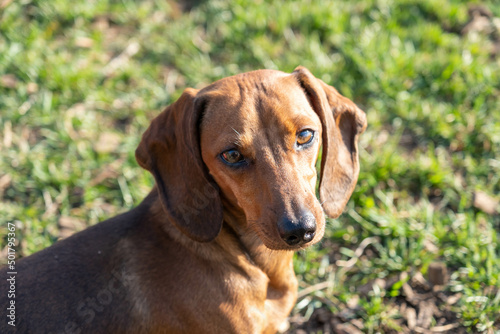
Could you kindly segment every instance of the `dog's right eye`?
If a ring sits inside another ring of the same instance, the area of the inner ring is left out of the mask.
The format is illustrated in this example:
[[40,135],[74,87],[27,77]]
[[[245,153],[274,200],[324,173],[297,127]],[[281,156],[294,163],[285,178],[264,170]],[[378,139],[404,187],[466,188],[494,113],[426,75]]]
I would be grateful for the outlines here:
[[228,164],[231,165],[235,165],[240,164],[245,161],[243,155],[238,151],[234,149],[231,149],[224,152],[220,155],[222,160]]
[[311,130],[307,129],[298,133],[296,142],[298,146],[305,146],[311,143],[314,138],[314,132]]

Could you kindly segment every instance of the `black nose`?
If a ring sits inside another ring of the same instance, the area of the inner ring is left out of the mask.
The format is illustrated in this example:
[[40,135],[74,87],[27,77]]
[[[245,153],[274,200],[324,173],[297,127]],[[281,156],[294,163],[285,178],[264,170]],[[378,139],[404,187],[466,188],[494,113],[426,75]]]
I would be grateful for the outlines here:
[[290,217],[286,217],[282,218],[278,224],[278,229],[280,236],[288,245],[293,246],[301,245],[305,244],[309,242],[314,238],[316,229],[316,221],[314,216],[308,211],[304,211],[298,220],[296,219],[290,219]]

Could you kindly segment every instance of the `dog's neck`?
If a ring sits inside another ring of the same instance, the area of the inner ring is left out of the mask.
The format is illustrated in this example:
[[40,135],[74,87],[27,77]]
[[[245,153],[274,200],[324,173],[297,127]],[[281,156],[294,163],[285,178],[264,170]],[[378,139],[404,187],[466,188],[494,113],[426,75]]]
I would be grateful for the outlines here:
[[[224,223],[221,231],[218,237],[211,242],[205,243],[196,242],[185,235],[170,222],[166,215],[162,206],[156,189],[153,189],[144,201],[148,206],[154,222],[161,222],[161,228],[173,239],[192,251],[196,252],[202,258],[207,257],[207,253],[212,255],[206,259],[211,261],[216,260],[223,262],[231,261],[236,265],[240,265],[243,257],[246,264],[256,267],[264,273],[269,279],[271,285],[278,289],[284,289],[289,288],[290,282],[295,282],[295,277],[293,269],[293,251],[273,250],[266,247],[255,232],[248,226],[245,215],[241,209],[223,200],[224,209]],[[214,258],[212,254],[224,254],[233,258],[222,258],[218,259]],[[216,248],[224,248],[227,252],[216,252],[210,251]],[[233,252],[236,248],[240,252]]]
[[277,285],[287,284],[281,280],[290,280],[289,274],[294,276],[293,267],[293,251],[277,250],[273,250],[266,247],[256,232],[252,230],[242,209],[232,203],[223,197],[222,201],[224,208],[224,223],[223,228],[233,234],[238,241],[240,249],[247,254],[254,264],[258,267]]

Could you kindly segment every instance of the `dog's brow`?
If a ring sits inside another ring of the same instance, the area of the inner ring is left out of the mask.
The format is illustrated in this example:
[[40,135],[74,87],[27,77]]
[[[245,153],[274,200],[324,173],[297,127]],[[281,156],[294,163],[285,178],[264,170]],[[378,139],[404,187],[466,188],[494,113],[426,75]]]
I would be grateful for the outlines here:
[[231,128],[238,136],[242,136],[241,135],[237,130],[232,127]]
[[242,147],[242,136],[237,130],[232,127],[230,128],[236,133],[236,137],[234,141],[234,145],[238,147]]
[[313,118],[309,116],[303,115],[305,114],[302,114],[298,115],[292,119],[292,124],[298,129],[305,126],[313,126],[315,123]]

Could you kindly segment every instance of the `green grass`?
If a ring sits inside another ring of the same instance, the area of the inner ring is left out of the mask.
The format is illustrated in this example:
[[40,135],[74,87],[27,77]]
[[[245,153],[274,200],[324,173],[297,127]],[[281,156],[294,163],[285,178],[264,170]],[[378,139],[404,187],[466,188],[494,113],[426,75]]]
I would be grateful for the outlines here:
[[[460,293],[458,301],[450,307],[461,327],[471,332],[500,331],[500,247],[497,234],[500,228],[499,214],[488,214],[473,206],[473,192],[481,191],[499,200],[500,181],[500,60],[489,53],[500,32],[460,34],[469,19],[467,4],[458,0],[388,1],[201,1],[186,12],[173,1],[38,1],[24,0],[12,2],[0,10],[0,250],[6,246],[7,221],[17,222],[18,256],[25,256],[53,244],[59,236],[59,223],[71,217],[89,226],[137,205],[153,186],[153,178],[136,164],[133,151],[152,117],[177,98],[185,87],[201,87],[219,78],[260,68],[291,71],[300,63],[366,110],[369,126],[361,141],[361,170],[358,185],[342,217],[329,221],[327,235],[321,244],[297,255],[295,267],[302,289],[326,281],[326,288],[313,289],[300,299],[293,313],[308,319],[315,310],[325,307],[334,313],[351,310],[350,318],[362,319],[364,333],[399,331],[399,304],[405,281],[419,273],[426,277],[430,262],[444,261],[451,276],[443,291],[449,295]],[[373,280],[396,277],[396,284],[361,294],[359,287]],[[493,1],[482,3],[500,18],[500,6]],[[364,240],[371,241],[361,256],[354,252]],[[352,267],[341,266],[351,259]]]

